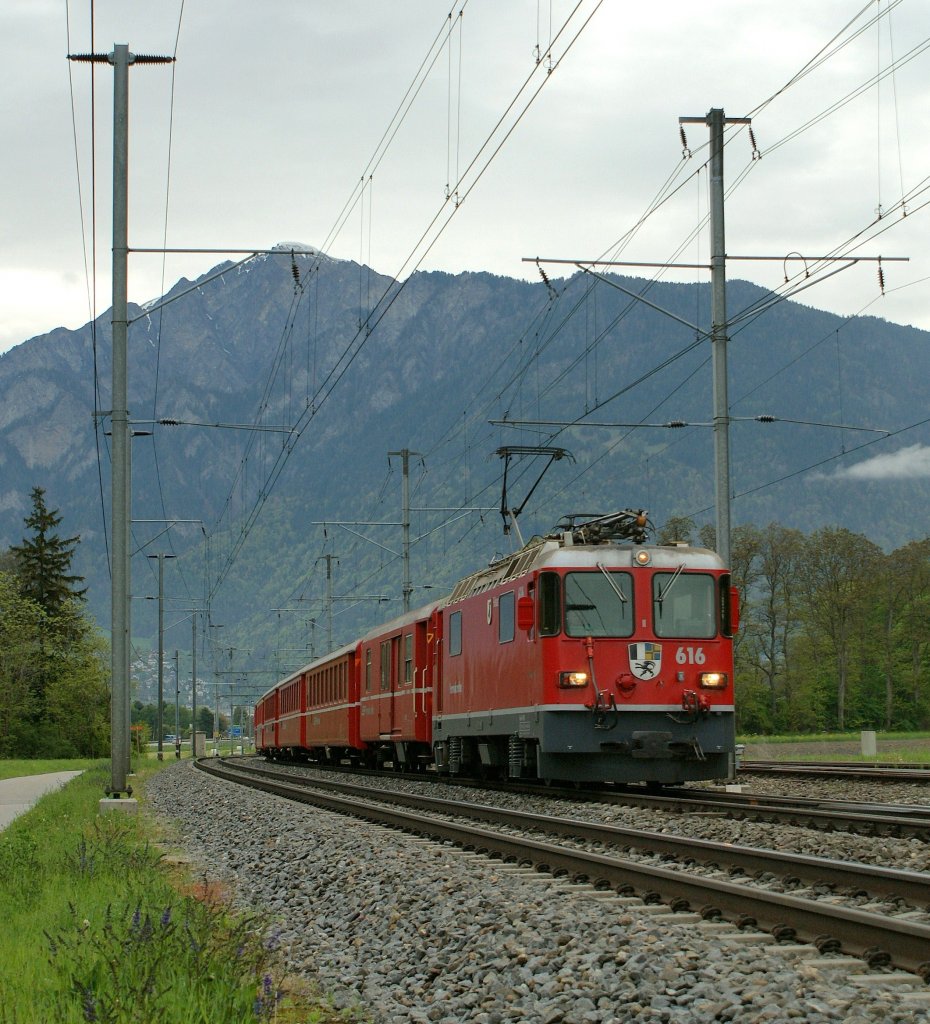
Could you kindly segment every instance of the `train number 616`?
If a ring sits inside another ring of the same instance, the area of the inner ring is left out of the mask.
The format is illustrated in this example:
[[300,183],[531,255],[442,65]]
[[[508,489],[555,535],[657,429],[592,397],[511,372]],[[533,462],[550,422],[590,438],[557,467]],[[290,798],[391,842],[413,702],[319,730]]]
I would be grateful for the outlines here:
[[703,665],[706,661],[706,656],[702,647],[688,647],[680,646],[677,650],[675,657],[678,664],[690,664]]

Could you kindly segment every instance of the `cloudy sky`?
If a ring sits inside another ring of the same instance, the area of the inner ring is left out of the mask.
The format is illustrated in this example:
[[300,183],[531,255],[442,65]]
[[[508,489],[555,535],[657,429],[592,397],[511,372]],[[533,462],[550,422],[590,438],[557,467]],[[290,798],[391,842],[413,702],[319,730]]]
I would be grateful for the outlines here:
[[[4,0],[0,10],[3,139],[0,351],[59,326],[76,328],[110,307],[112,69],[87,65],[68,62],[66,53],[106,52],[123,42],[136,54],[177,54],[175,66],[137,66],[131,70],[130,245],[135,248],[250,249],[296,240],[403,278],[413,269],[476,270],[536,278],[538,270],[523,257],[597,258],[629,234],[672,174],[678,189],[628,240],[619,259],[650,262],[670,260],[707,212],[706,127],[686,128],[691,160],[683,161],[678,119],[722,106],[730,117],[752,115],[758,160],[745,130],[732,136],[726,150],[728,254],[779,257],[770,263],[730,261],[727,274],[774,286],[802,266],[786,254],[825,255],[864,239],[857,255],[908,256],[910,263],[886,263],[882,297],[875,264],[860,264],[803,293],[800,301],[846,314],[865,312],[930,330],[930,103],[930,5],[924,0],[720,0],[704,5],[682,0],[647,5],[618,0],[462,0],[452,9],[437,0],[344,0],[340,3],[95,0],[92,38],[89,0]],[[131,256],[130,299],[143,302],[222,261],[220,253]],[[706,231],[687,244],[679,261],[707,262]],[[391,122],[413,82],[415,97],[402,119]],[[677,270],[670,280],[693,280],[696,272]],[[827,58],[793,81],[822,52]]]

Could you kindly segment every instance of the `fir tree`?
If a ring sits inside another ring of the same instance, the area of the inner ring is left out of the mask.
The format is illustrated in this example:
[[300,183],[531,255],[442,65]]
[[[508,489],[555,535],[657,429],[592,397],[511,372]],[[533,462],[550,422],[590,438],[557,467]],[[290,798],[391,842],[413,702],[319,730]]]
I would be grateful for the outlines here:
[[62,519],[57,510],[49,510],[45,503],[45,489],[36,486],[31,493],[33,508],[31,514],[23,521],[31,532],[19,546],[12,546],[10,550],[15,557],[17,574],[22,595],[36,602],[52,618],[58,617],[68,603],[76,599],[82,599],[86,589],[78,587],[84,578],[70,573],[71,564],[80,536],[61,538],[56,531]]

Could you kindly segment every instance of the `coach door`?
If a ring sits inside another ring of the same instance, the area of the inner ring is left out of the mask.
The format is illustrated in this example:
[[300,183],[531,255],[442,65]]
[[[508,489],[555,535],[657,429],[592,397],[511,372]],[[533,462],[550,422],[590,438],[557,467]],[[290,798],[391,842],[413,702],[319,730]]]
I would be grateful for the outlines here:
[[414,635],[410,637],[413,649],[412,680],[413,733],[417,741],[429,737],[430,703],[427,698],[432,678],[431,653],[431,636],[428,622],[424,620],[416,623]]
[[380,647],[380,691],[378,704],[379,724],[379,734],[387,739],[396,729],[395,709],[396,692],[399,682],[399,667],[402,638],[398,636],[382,641]]

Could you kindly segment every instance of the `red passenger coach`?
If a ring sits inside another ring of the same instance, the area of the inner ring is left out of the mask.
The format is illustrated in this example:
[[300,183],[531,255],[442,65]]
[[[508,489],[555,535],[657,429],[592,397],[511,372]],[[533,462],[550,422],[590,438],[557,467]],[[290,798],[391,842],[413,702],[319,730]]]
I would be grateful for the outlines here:
[[256,704],[254,712],[254,733],[256,750],[265,750],[273,747],[273,725],[275,718],[273,704],[275,691],[273,690],[261,697]]
[[306,667],[301,676],[306,693],[305,735],[303,746],[324,756],[325,760],[337,760],[344,757],[357,756],[361,748],[359,727],[357,644],[353,643]]
[[309,664],[281,682],[261,698],[255,711],[256,749],[269,755],[310,756],[317,760],[334,762],[347,758],[358,758],[360,753],[358,687],[357,644],[351,644]]
[[438,639],[434,611],[437,605],[433,604],[404,615],[365,635],[360,642],[360,737],[380,764],[389,760],[396,765],[421,766],[432,760],[431,748],[433,691]]

